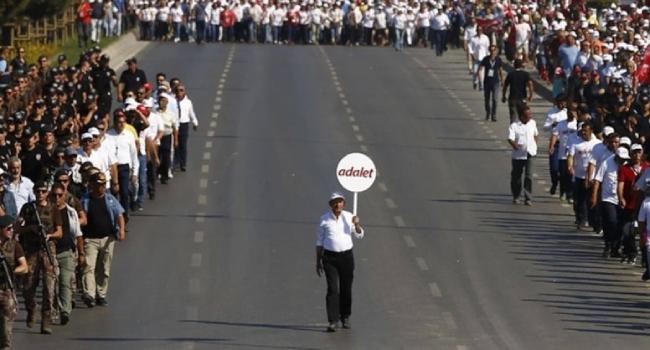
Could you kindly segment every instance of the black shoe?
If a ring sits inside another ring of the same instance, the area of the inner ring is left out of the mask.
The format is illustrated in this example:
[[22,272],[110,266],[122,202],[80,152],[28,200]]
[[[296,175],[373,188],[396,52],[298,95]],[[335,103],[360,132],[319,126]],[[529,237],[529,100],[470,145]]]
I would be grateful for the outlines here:
[[326,330],[326,332],[331,333],[336,332],[336,323],[330,322],[327,327]]
[[496,122],[497,120],[495,116],[492,116],[491,119],[492,122]]
[[100,297],[98,297],[96,301],[98,307],[99,306],[104,306],[102,307],[108,306],[108,302],[106,298]]
[[350,329],[351,327],[351,326],[350,322],[348,318],[345,318],[341,320],[342,326],[342,328],[346,329]]
[[611,253],[610,251],[610,257],[615,258],[620,258],[622,257],[620,253],[616,251],[612,251]]
[[161,182],[161,184],[166,185],[167,185],[168,181],[167,179],[162,179]]
[[61,325],[66,325],[69,321],[69,317],[68,313],[64,312],[63,311],[60,315],[60,321]]
[[555,184],[553,184],[550,189],[550,191],[549,191],[551,195],[555,195],[557,189],[557,185]]
[[186,168],[184,167],[182,167],[180,168],[181,172],[186,172]]
[[95,304],[95,302],[93,298],[87,295],[83,295],[82,298],[82,300],[88,308],[93,308]]
[[152,200],[156,199],[155,198],[155,193],[150,193],[149,195],[149,199]]
[[485,119],[487,122],[490,118],[490,116],[488,113],[485,117]]
[[650,278],[650,274],[649,276],[647,269],[642,276],[642,281],[648,281]]

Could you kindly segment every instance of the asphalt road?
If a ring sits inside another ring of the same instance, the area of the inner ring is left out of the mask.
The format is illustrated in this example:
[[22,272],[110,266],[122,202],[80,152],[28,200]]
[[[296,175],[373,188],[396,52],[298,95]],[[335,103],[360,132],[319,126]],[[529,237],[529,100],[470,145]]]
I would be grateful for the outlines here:
[[[471,89],[460,51],[438,59],[427,49],[398,53],[388,49],[366,48],[152,44],[138,56],[149,77],[160,71],[182,78],[194,103],[202,126],[191,134],[189,172],[178,174],[168,186],[161,186],[156,201],[146,203],[145,211],[133,219],[126,241],[116,248],[107,308],[75,309],[69,326],[55,327],[53,336],[43,336],[25,328],[22,311],[15,326],[16,349],[579,349],[648,348],[648,289],[639,279],[638,269],[599,258],[600,239],[588,233],[573,231],[570,211],[544,194],[535,198],[534,207],[512,206],[509,194],[510,155],[504,141],[507,127],[504,107],[497,123],[482,123],[482,96]],[[343,154],[362,151],[372,157],[379,170],[376,185],[359,196],[359,213],[367,235],[355,245],[356,264],[352,321],[354,329],[325,334],[325,281],[314,272],[315,224],[326,209],[329,192],[340,189],[333,171]],[[545,157],[537,160],[536,194],[544,191]]]

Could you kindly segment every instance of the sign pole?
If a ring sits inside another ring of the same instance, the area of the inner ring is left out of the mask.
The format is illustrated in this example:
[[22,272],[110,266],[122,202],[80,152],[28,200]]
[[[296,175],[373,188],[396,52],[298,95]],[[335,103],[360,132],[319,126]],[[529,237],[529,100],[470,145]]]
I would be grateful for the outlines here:
[[357,206],[358,196],[358,192],[354,192],[353,197],[353,215],[356,216],[357,214]]

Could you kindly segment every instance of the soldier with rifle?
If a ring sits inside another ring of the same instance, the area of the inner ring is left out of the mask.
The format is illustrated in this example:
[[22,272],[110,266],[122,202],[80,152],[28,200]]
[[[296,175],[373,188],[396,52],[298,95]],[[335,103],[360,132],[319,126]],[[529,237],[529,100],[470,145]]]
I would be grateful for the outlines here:
[[36,321],[36,303],[35,296],[40,278],[43,282],[42,291],[43,296],[41,310],[41,334],[51,334],[52,313],[55,305],[55,291],[57,272],[57,268],[55,241],[62,237],[62,220],[59,212],[53,204],[48,201],[48,188],[45,182],[37,182],[33,189],[36,200],[23,206],[19,215],[17,231],[21,243],[24,249],[29,269],[24,282],[24,295],[27,312],[26,325],[31,329]]
[[14,275],[25,274],[28,270],[28,265],[22,247],[13,237],[13,228],[14,218],[8,215],[2,215],[0,218],[0,261],[1,265],[0,272],[0,314],[2,318],[0,320],[0,349],[7,349],[11,347],[11,339],[13,322],[17,312],[18,304],[15,292]]

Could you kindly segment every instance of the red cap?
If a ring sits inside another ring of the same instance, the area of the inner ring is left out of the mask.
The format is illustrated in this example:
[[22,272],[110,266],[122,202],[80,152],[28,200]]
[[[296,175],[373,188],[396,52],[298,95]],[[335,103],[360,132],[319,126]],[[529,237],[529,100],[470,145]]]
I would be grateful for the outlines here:
[[143,88],[144,87],[146,91],[152,91],[152,87],[153,88],[151,83],[147,82],[148,83],[143,84]]
[[146,117],[148,117],[150,113],[149,109],[144,106],[144,105],[141,104],[136,107],[137,111],[138,111]]

